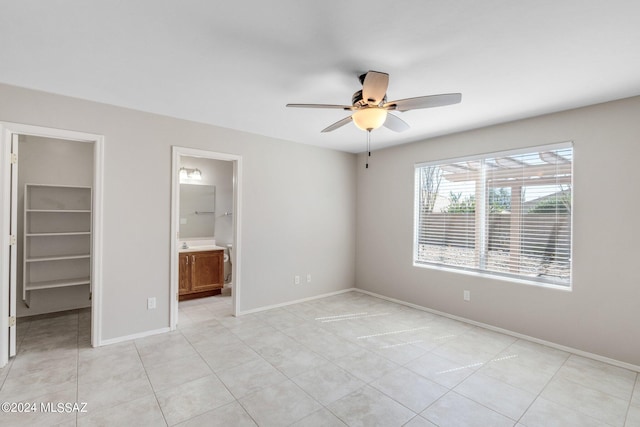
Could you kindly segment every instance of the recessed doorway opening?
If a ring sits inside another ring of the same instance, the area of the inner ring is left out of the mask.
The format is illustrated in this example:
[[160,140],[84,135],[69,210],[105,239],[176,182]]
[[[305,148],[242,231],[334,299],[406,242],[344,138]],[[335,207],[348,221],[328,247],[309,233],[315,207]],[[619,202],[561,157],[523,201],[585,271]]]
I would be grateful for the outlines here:
[[[172,330],[189,320],[184,312],[181,322],[179,307],[192,306],[200,301],[212,301],[210,297],[217,296],[216,300],[230,302],[229,309],[232,315],[237,316],[240,298],[241,226],[241,156],[180,147],[173,147],[172,166],[171,260],[171,280],[170,295],[171,307],[170,326]],[[178,301],[190,301],[181,305]]]
[[[103,137],[99,135],[11,123],[1,122],[0,127],[0,161],[7,166],[0,175],[0,198],[2,205],[0,216],[2,231],[0,254],[0,300],[4,302],[0,307],[0,367],[4,366],[17,351],[16,326],[22,320],[27,322],[43,316],[57,316],[61,313],[77,312],[78,319],[84,319],[82,330],[86,345],[97,346],[101,344],[102,237]],[[74,334],[60,329],[60,333]]]

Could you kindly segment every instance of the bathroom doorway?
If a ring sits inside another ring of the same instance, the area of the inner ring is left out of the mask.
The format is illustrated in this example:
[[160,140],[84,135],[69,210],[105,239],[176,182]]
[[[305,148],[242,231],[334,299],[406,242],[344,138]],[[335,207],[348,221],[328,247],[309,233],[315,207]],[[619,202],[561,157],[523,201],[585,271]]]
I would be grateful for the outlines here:
[[172,172],[171,255],[171,330],[195,320],[195,314],[201,312],[194,307],[201,305],[227,307],[227,313],[238,315],[240,279],[240,227],[241,156],[173,146]]

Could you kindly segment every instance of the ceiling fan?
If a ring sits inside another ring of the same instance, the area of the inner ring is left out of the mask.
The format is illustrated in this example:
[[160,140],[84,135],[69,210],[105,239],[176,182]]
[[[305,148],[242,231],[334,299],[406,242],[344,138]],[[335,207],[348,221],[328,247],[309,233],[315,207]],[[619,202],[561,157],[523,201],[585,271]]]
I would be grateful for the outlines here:
[[409,129],[409,125],[397,116],[389,112],[392,111],[404,112],[408,110],[438,107],[454,104],[461,102],[461,93],[442,94],[402,99],[388,102],[386,93],[389,81],[389,74],[376,71],[369,71],[358,77],[363,88],[352,95],[352,105],[314,104],[287,104],[286,107],[309,108],[342,109],[346,111],[352,111],[353,114],[334,123],[322,130],[322,132],[331,132],[353,121],[358,128],[369,132],[382,126],[396,132],[402,132]]

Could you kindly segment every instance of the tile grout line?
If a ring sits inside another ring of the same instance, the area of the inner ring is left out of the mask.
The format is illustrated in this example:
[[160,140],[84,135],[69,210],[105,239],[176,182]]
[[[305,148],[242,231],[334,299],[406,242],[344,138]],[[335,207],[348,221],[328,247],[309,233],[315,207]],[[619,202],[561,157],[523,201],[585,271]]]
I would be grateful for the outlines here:
[[[516,422],[521,423],[522,418],[526,415],[536,401],[540,398],[542,398],[541,395],[547,387],[553,380],[557,374],[565,365],[571,356],[571,353],[569,353],[565,359],[562,364],[558,367],[554,373],[544,385],[536,395],[536,396],[528,406]],[[521,342],[521,339],[517,340]]]
[[624,424],[622,425],[626,426],[629,416],[630,410],[631,412],[632,402],[633,398],[636,387],[636,386],[640,385],[640,374],[636,372],[636,376],[629,400],[627,407],[627,409],[625,415]]
[[7,369],[6,376],[5,374],[0,387],[1,391],[5,383],[8,378],[14,363],[15,359],[18,357],[22,343],[27,335],[30,331],[32,324],[30,319],[28,322],[28,326],[26,330],[22,335],[22,337],[19,341],[17,338],[17,323],[16,326],[16,354],[12,359],[11,357],[4,369]]
[[133,344],[136,350],[137,355],[144,370],[147,381],[148,381],[153,393],[155,399],[159,409],[160,409],[164,421],[166,426],[170,426],[166,418],[165,414],[159,401],[158,398],[156,391],[153,387],[152,383],[151,383],[147,369],[142,359],[138,346],[134,340]]
[[[469,397],[463,395],[455,391],[454,389],[476,373],[492,359],[486,362],[481,362],[481,366],[476,369],[472,369],[471,373],[460,380],[452,388],[435,381],[434,380],[414,371],[406,366],[421,357],[429,353],[453,363],[460,364],[447,358],[434,353],[432,351],[446,344],[444,341],[443,343],[433,348],[417,358],[402,365],[402,368],[406,369],[418,376],[448,389],[444,394],[432,402],[430,404],[417,414],[417,416],[421,416],[421,413],[425,411],[449,394],[454,393],[459,396],[470,400],[479,405],[508,419],[513,420],[513,419]],[[510,347],[518,340],[496,353],[496,356]],[[466,330],[459,335],[462,336],[476,328],[473,328]],[[428,420],[431,424],[433,422],[425,417],[421,417]]]
[[[323,409],[329,412],[346,425],[346,422],[336,414],[329,409],[327,405],[325,405],[298,385],[293,379],[294,378],[305,373],[299,373],[294,376],[290,376],[275,366],[269,361],[263,357],[261,353],[255,349],[242,338],[232,331],[228,330],[239,339],[253,351],[264,361],[283,375],[287,379],[277,384],[282,384],[287,381],[289,381],[303,393],[312,400],[319,404],[321,408],[317,410],[305,415],[289,424],[292,425],[313,414]],[[346,370],[338,365],[333,361],[315,351],[294,337],[287,334],[267,321],[265,321],[266,324],[291,339],[306,350],[320,357],[326,361],[326,363],[330,363],[342,370],[346,372]],[[259,426],[259,425],[239,399],[235,399],[242,407],[252,420]],[[335,400],[337,401],[365,387],[368,383],[364,383],[363,386]],[[249,396],[258,392],[265,388],[262,388],[243,397]],[[326,331],[341,339],[343,338],[330,331]],[[289,313],[303,320],[306,320],[290,312]],[[311,369],[305,372],[311,371]]]
[[[80,373],[79,375],[80,351],[80,321],[81,317],[78,311],[77,325],[76,323],[77,330],[76,349],[76,403],[79,399],[79,379]],[[75,424],[77,427],[78,423],[79,414],[77,411],[75,414]]]
[[[281,331],[276,327],[272,325],[267,321],[266,323],[293,340],[307,350],[317,355],[322,358],[327,362],[351,376],[363,382],[363,385],[325,405],[317,399],[309,394],[296,383],[293,379],[297,377],[313,370],[313,369],[303,372],[291,377],[287,375],[276,367],[272,365],[269,361],[263,358],[264,360],[277,370],[282,373],[308,396],[319,404],[324,409],[328,411],[341,421],[346,424],[346,420],[344,420],[337,414],[332,411],[328,406],[336,401],[344,398],[364,389],[368,386],[414,414],[414,415],[408,422],[419,414],[404,405],[382,391],[370,385],[385,375],[367,382],[351,373],[346,369],[336,363],[337,360],[350,356],[352,354],[348,354],[334,360],[328,358],[316,352],[304,344],[300,342],[295,338]],[[330,330],[323,328],[322,325],[316,325],[321,329],[331,334],[336,337],[357,345],[361,351],[366,351],[394,364],[398,366],[393,370],[403,368],[403,366],[371,350],[337,334]],[[293,424],[316,412],[315,411],[295,421],[291,424]],[[252,348],[257,353],[262,357],[261,353]],[[238,337],[249,346],[242,338]]]
[[[567,362],[571,357],[575,355],[574,353],[569,352],[568,356],[567,357],[560,367],[558,368],[554,374],[545,385],[525,411],[521,417],[515,422],[517,423],[523,417],[533,404],[540,396],[544,390],[548,385],[556,376],[557,374],[560,370]],[[481,367],[475,370],[468,376],[462,380],[453,388],[449,390],[455,392],[454,388],[456,387],[464,381],[473,375],[477,373],[483,367],[481,366]],[[469,398],[471,400],[493,411],[510,419],[513,419],[503,414],[502,413],[487,407],[484,405],[474,400]],[[470,332],[475,329],[487,329],[480,326],[476,326],[476,327],[466,331],[460,335],[464,335]],[[505,348],[506,349],[507,349],[517,342],[522,341],[531,342],[525,339],[519,338],[510,345]],[[583,413],[579,411],[575,411],[582,415],[590,418],[596,421],[600,421],[595,418],[589,415]],[[627,416],[631,405],[631,399],[629,401],[629,405],[627,411]],[[583,386],[582,385],[580,384],[573,382],[575,381],[568,380],[571,382],[577,385]],[[590,388],[590,387],[582,386],[586,388],[593,390],[595,389]],[[432,352],[435,348],[427,352],[428,353],[432,353]],[[601,392],[605,394],[609,394],[608,393],[598,390],[596,390]],[[640,374],[636,373],[636,378],[638,378]],[[524,390],[519,387],[514,387],[520,390]],[[486,362],[481,365],[486,366]],[[605,362],[601,362],[609,365],[611,365]],[[632,389],[632,394],[631,398],[633,397],[633,391]],[[439,400],[443,397],[444,397],[444,395],[438,399]],[[460,395],[457,391],[456,394]],[[393,302],[395,301],[391,301],[389,302]],[[626,368],[622,368],[620,369],[624,369]],[[447,392],[445,395],[448,394]],[[410,363],[412,362],[407,362]],[[462,396],[465,397],[467,396]],[[563,406],[565,405],[560,405]],[[571,409],[573,408],[568,408]]]
[[[554,374],[545,384],[534,400],[517,422],[519,422],[523,418],[534,403],[539,399],[546,399],[540,395],[542,394],[549,385],[556,377],[561,370],[566,364],[569,360],[575,354],[569,353],[568,355],[560,367],[556,370]],[[589,415],[570,407],[564,405],[560,403],[553,401],[553,403],[578,413],[583,416],[587,417],[595,421],[600,422],[604,422]],[[593,390],[589,387],[582,386],[582,385],[568,379],[571,383]]]
[[[421,413],[428,409],[440,400],[452,392],[461,397],[468,399],[481,406],[499,415],[514,421],[519,422],[495,409],[489,407],[482,403],[477,401],[472,398],[463,395],[454,390],[457,387],[472,376],[479,373],[480,369],[492,361],[501,353],[505,351],[519,341],[517,338],[514,342],[497,352],[493,358],[485,362],[480,362],[480,366],[476,369],[473,369],[470,374],[463,378],[452,387],[449,387],[439,383],[405,366],[413,362],[413,360],[399,366],[408,370],[418,376],[448,389],[449,390],[432,402],[421,411],[416,413],[416,416],[421,416]],[[406,407],[406,406],[396,400],[392,397],[387,395],[384,391],[378,390],[399,404]],[[425,355],[444,344],[444,343],[426,352]],[[437,356],[455,363],[459,363],[449,360],[451,359],[436,355]],[[461,336],[471,331],[465,331]],[[523,390],[518,387],[511,386],[520,390]],[[410,408],[406,408],[413,412],[415,412]],[[419,356],[416,360],[423,356]],[[504,383],[505,384],[510,386],[510,384]],[[500,380],[496,380],[501,382]]]
[[[204,358],[202,355],[189,339],[184,335],[182,331],[179,331],[180,333],[211,371],[212,375],[214,375],[227,391],[234,399],[234,401],[240,405],[244,411],[252,420],[256,425],[260,425],[256,421],[246,409],[239,400],[231,391],[224,382],[223,382],[215,371]],[[234,335],[236,335],[224,325],[217,321],[220,325]],[[229,402],[228,404],[217,407],[212,409],[212,411],[230,404],[234,402]],[[194,418],[203,414],[198,414],[192,417],[187,420],[181,422],[185,422]],[[204,414],[211,411],[205,411]]]

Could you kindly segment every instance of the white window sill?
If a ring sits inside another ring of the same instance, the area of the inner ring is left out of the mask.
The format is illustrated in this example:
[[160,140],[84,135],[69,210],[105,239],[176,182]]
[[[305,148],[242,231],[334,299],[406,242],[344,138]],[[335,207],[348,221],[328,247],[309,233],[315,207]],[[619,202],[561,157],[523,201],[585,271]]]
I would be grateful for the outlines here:
[[414,261],[413,265],[414,267],[423,268],[467,275],[472,276],[521,284],[568,292],[572,292],[572,283],[565,285],[558,285],[530,280],[525,279],[527,278],[517,278],[499,275],[500,274],[493,274],[489,272],[481,272],[434,264],[420,263]]

